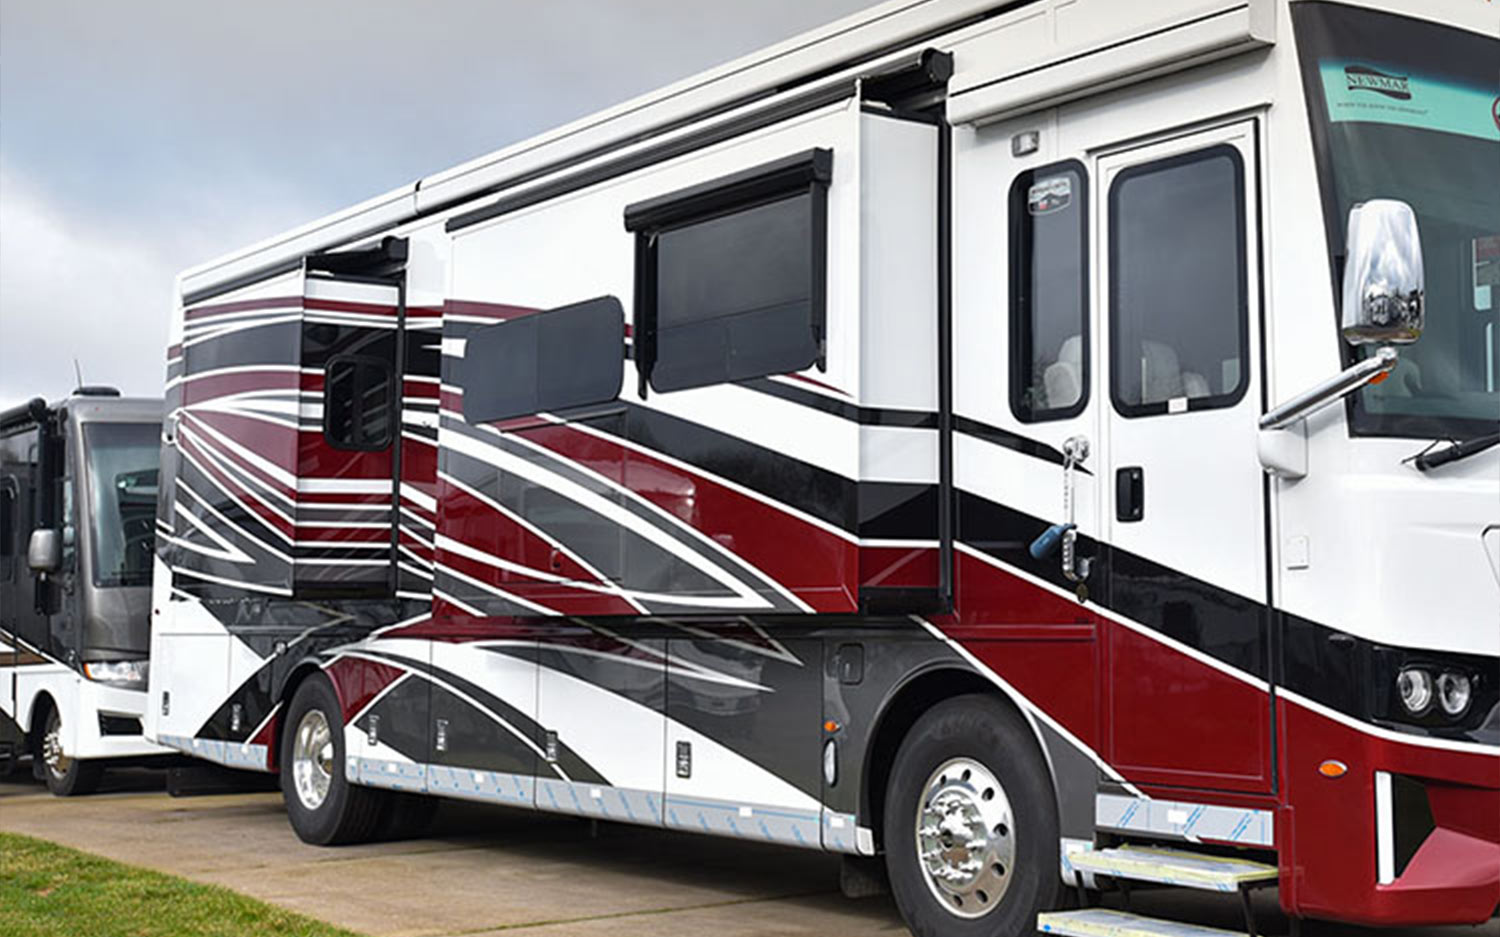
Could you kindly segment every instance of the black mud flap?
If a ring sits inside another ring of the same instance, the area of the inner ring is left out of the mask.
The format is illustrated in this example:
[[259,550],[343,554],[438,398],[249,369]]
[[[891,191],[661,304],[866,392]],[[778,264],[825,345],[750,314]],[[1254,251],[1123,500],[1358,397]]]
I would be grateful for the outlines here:
[[236,793],[275,791],[279,786],[279,779],[275,774],[237,770],[209,764],[194,764],[170,767],[167,772],[167,793],[173,797],[184,797]]

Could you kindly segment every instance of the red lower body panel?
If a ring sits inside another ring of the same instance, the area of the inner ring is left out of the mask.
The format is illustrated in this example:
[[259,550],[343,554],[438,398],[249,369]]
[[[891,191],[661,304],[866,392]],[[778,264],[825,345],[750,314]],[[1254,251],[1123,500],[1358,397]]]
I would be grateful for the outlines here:
[[[1347,724],[1294,701],[1282,699],[1277,707],[1284,753],[1285,805],[1278,811],[1277,834],[1281,866],[1281,904],[1291,914],[1377,925],[1481,923],[1500,907],[1500,757],[1469,750],[1426,746],[1383,737]],[[1402,870],[1387,884],[1379,884],[1379,844],[1382,836],[1376,815],[1376,773],[1384,771],[1414,779],[1425,787],[1434,827]],[[1325,777],[1317,767],[1331,758],[1349,767],[1342,777]]]

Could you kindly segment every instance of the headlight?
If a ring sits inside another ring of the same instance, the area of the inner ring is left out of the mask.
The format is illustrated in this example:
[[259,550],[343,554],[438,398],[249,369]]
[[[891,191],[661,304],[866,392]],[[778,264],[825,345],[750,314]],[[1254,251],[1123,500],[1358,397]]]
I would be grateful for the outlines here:
[[1472,695],[1472,683],[1467,675],[1453,671],[1444,671],[1437,680],[1437,693],[1440,704],[1444,712],[1455,718],[1462,716],[1469,706]]
[[1420,716],[1430,708],[1433,700],[1433,681],[1431,675],[1425,670],[1414,667],[1401,670],[1397,678],[1397,686],[1401,701],[1406,710],[1413,716]]
[[145,690],[149,664],[147,660],[121,661],[90,662],[84,663],[84,673],[89,679],[108,685],[122,688]]

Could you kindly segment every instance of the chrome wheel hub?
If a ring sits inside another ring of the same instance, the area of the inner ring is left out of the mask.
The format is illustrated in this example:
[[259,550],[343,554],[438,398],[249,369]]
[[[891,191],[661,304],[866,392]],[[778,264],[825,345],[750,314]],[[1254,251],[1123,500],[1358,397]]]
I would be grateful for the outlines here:
[[979,918],[999,905],[1012,877],[1015,851],[1012,811],[1005,793],[995,775],[979,761],[957,757],[942,764],[928,777],[917,807],[915,843],[919,865],[929,888],[948,911],[962,918]]
[[317,810],[326,800],[331,783],[335,753],[331,728],[327,719],[321,711],[316,709],[306,712],[295,731],[292,752],[292,770],[295,790],[300,803],[309,810]]
[[55,778],[62,779],[67,773],[71,765],[71,759],[64,754],[61,742],[61,724],[55,713],[49,719],[47,729],[42,741],[42,755],[48,770]]

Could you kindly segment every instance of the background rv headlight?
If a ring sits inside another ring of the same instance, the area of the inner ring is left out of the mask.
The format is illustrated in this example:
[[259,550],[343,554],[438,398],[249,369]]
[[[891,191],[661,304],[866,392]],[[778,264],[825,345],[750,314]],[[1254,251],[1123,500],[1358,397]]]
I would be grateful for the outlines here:
[[1472,682],[1467,675],[1453,671],[1444,671],[1437,680],[1437,693],[1440,705],[1445,713],[1456,718],[1462,716],[1469,706],[1472,695]]
[[144,660],[90,662],[84,663],[84,673],[90,679],[107,685],[130,689],[145,690],[147,681],[148,661]]
[[1410,714],[1416,716],[1421,715],[1429,709],[1433,701],[1433,681],[1431,675],[1425,670],[1414,666],[1401,670],[1397,678],[1397,687],[1402,704]]

